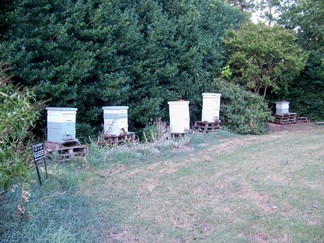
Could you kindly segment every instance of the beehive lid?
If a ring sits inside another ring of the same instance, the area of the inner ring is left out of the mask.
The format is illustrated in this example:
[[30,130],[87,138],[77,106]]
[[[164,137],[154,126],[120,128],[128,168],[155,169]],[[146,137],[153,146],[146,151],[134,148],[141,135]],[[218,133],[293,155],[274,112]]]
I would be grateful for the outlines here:
[[46,110],[51,111],[77,111],[77,108],[73,108],[61,107],[46,107]]
[[189,104],[189,101],[181,100],[177,101],[170,101],[167,103],[173,105],[176,104],[174,105],[179,104]]
[[289,104],[289,101],[280,101],[278,102],[274,102],[278,105],[285,104]]
[[219,97],[222,95],[219,93],[203,93],[201,94],[205,97]]
[[101,108],[104,110],[124,110],[130,108],[127,106],[106,106]]

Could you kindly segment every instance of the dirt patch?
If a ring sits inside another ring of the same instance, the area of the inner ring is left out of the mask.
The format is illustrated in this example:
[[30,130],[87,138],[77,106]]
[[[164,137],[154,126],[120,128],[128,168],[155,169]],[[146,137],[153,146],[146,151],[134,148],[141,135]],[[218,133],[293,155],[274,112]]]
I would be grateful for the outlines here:
[[277,132],[288,131],[288,132],[291,131],[308,130],[314,129],[318,126],[314,124],[316,123],[310,122],[299,122],[295,124],[288,124],[284,125],[272,123],[269,123],[269,128],[271,133]]
[[120,173],[126,169],[126,166],[121,164],[117,164],[119,165],[115,165],[114,167],[100,173],[100,177],[105,178],[112,176],[112,175]]
[[132,232],[128,227],[125,227],[125,229],[118,230],[120,231],[108,229],[107,232],[109,232],[106,237],[108,242],[139,242],[139,238],[135,235]]
[[177,147],[173,149],[172,148],[172,152],[191,152],[195,149],[194,148],[187,146],[180,146],[182,147]]
[[150,179],[146,181],[141,187],[141,191],[140,191],[141,193],[145,191],[147,191],[152,192],[160,182],[158,180]]

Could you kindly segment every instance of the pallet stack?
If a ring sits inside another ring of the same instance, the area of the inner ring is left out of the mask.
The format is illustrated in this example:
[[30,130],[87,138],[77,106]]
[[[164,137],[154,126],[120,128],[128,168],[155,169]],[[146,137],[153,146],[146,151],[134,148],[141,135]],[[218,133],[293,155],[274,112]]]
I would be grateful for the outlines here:
[[113,146],[118,145],[124,143],[135,143],[135,132],[128,132],[128,106],[106,106],[102,107],[103,111],[104,126],[104,130],[102,134],[101,134],[99,138],[98,145],[109,145]]
[[308,118],[306,117],[297,117],[297,122],[305,122],[305,123],[309,122]]
[[81,145],[77,139],[73,139],[69,141],[68,140],[62,143],[52,142],[45,142],[45,150],[47,155],[52,158],[52,160],[57,162],[60,161],[65,162],[77,157],[85,156],[88,152],[88,149],[86,145]]
[[221,94],[219,93],[202,93],[203,98],[202,111],[201,121],[195,121],[193,128],[197,131],[203,133],[214,132],[220,129],[221,121],[219,118],[220,116],[220,112]]
[[100,138],[99,142],[97,143],[100,145],[113,145],[111,146],[118,145],[124,143],[134,143],[136,139],[135,134],[135,132],[129,132],[122,134],[118,135],[112,134],[103,134]]
[[284,125],[287,124],[296,124],[297,122],[297,113],[285,113],[281,115],[275,115],[275,123],[278,124]]
[[213,132],[214,132],[221,128],[220,127],[221,121],[219,120],[214,121],[216,122],[200,121],[195,121],[194,128],[196,131],[204,133]]

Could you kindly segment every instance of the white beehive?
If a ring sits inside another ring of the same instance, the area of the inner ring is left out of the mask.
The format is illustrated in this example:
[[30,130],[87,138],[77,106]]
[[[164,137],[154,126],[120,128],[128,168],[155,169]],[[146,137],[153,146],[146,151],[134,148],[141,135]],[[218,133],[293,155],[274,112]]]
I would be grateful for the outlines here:
[[102,108],[104,112],[103,114],[104,120],[104,134],[110,134],[119,136],[121,134],[125,132],[128,132],[128,106],[107,106]]
[[77,108],[72,108],[52,107],[48,107],[46,108],[47,112],[47,141],[50,142],[54,142],[61,143],[67,140],[74,139],[76,138],[76,116]]
[[183,133],[189,130],[190,126],[189,107],[189,101],[171,101],[167,103],[169,104],[170,127],[171,131],[173,133]]
[[220,119],[220,104],[221,94],[217,93],[203,93],[203,100],[202,117],[202,121],[215,122],[215,121]]
[[285,101],[280,101],[282,102],[276,102],[276,115],[282,115],[288,113],[289,113],[289,102]]

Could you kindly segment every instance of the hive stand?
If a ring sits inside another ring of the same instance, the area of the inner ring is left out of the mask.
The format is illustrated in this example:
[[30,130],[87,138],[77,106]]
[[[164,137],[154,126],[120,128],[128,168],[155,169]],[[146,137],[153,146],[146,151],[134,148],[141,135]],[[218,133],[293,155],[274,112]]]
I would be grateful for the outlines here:
[[188,132],[174,132],[172,133],[171,134],[171,138],[178,138],[185,137],[186,134],[187,136]]
[[221,125],[221,120],[216,120],[215,122],[201,121],[195,121],[194,125],[194,129],[199,132],[206,133],[210,132],[214,132],[220,129]]
[[79,157],[86,156],[84,155],[88,154],[88,149],[86,145],[81,145],[80,142],[76,139],[70,139],[72,140],[67,140],[62,143],[50,142],[45,142],[45,148],[47,155],[49,155],[53,160],[54,161],[68,161],[74,158]]
[[275,123],[278,124],[283,124],[281,125],[290,124],[296,124],[297,122],[297,113],[284,113],[286,114],[279,115],[275,115]]
[[98,145],[111,145],[113,146],[121,144],[129,143],[133,143],[136,141],[135,132],[126,132],[124,133],[119,135],[111,134],[102,134],[98,142]]
[[305,122],[305,123],[309,122],[308,118],[306,117],[297,117],[297,122]]

